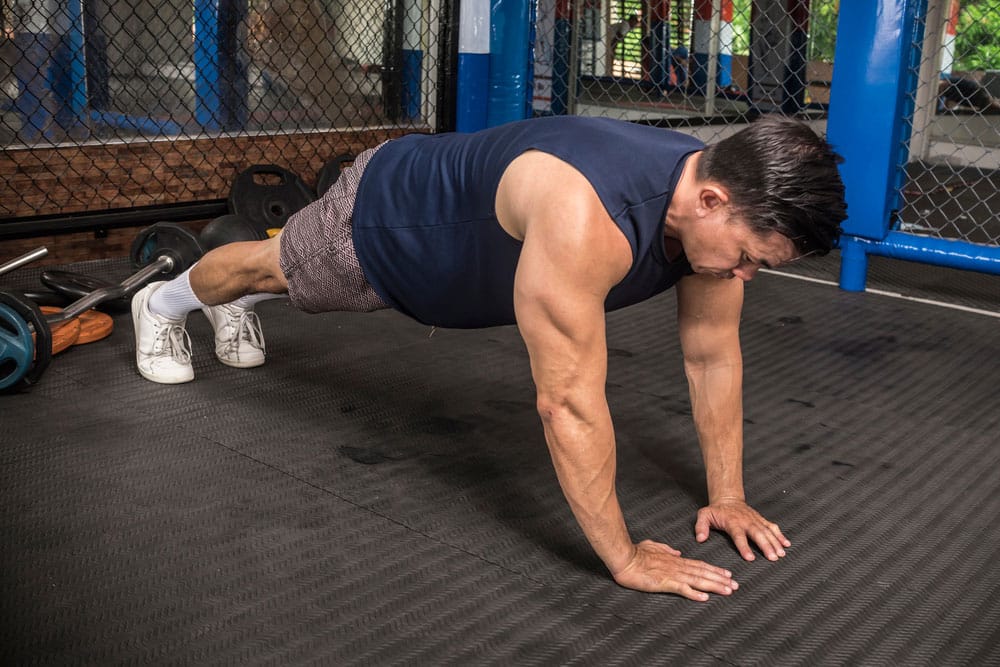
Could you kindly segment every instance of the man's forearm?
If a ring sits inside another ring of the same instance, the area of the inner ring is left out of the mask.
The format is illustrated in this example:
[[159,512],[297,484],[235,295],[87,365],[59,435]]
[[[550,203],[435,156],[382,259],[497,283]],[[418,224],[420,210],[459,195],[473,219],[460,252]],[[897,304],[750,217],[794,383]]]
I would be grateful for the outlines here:
[[725,499],[745,500],[742,467],[743,434],[742,429],[742,363],[735,363],[712,365],[686,364],[694,421],[705,465],[710,504]]
[[610,415],[605,408],[602,414],[586,418],[565,406],[541,411],[546,440],[560,485],[575,517],[593,549],[613,574],[619,572],[631,559],[635,548],[629,535],[617,497],[615,483],[616,468],[614,434]]

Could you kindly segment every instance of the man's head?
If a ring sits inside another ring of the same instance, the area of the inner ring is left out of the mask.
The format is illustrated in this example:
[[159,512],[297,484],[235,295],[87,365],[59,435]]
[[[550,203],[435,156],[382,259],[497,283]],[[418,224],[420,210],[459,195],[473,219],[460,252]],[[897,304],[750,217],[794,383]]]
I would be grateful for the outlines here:
[[765,116],[739,132],[706,148],[700,156],[697,169],[698,180],[718,183],[727,191],[730,219],[744,222],[753,231],[763,236],[776,232],[791,240],[798,254],[827,254],[840,236],[840,224],[846,217],[844,188],[837,166],[842,160],[827,143],[801,122],[776,116]]
[[639,21],[638,16],[634,14],[629,15],[627,19],[628,23],[629,23],[630,27],[634,28],[638,25]]

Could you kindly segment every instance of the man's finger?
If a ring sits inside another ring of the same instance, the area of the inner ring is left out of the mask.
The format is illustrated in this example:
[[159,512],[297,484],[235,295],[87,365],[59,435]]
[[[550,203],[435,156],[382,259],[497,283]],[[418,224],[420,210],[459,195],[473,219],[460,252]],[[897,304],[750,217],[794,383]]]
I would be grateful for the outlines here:
[[765,528],[761,528],[754,531],[753,538],[765,557],[770,561],[774,561],[784,555],[784,551],[773,534]]
[[731,535],[737,550],[744,559],[744,560],[751,561],[755,560],[755,555],[753,551],[750,547],[747,538],[746,533],[742,531],[734,531]]
[[777,524],[773,523],[769,523],[768,526],[771,531],[777,538],[782,545],[787,548],[791,546],[791,542],[787,538],[782,532]]
[[708,516],[708,512],[703,511],[698,513],[698,517],[695,526],[695,533],[696,541],[700,543],[706,541],[708,538],[711,525]]

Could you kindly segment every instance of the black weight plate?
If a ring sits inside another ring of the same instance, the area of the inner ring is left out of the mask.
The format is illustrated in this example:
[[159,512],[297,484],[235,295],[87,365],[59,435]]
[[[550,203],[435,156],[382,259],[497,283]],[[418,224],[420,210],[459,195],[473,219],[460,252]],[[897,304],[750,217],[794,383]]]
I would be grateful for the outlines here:
[[227,214],[215,219],[206,225],[199,237],[201,244],[206,252],[220,246],[230,243],[242,241],[256,241],[265,239],[267,234],[262,234],[257,228],[241,216],[234,214]]
[[35,334],[34,351],[34,362],[26,372],[19,373],[17,378],[7,377],[14,382],[9,383],[5,389],[21,390],[36,384],[50,363],[52,350],[52,336],[48,323],[38,306],[20,293],[12,291],[0,291],[0,302],[13,310],[27,323],[32,326]]
[[130,259],[132,267],[137,270],[149,265],[162,256],[170,256],[174,261],[174,266],[170,271],[166,271],[161,274],[164,279],[175,277],[194,264],[204,253],[197,236],[183,225],[167,222],[158,222],[140,231],[133,242],[130,251]]
[[254,165],[239,174],[234,181],[228,200],[230,211],[243,217],[261,233],[266,234],[268,229],[283,227],[290,216],[303,208],[315,199],[314,193],[297,174],[276,165]]
[[316,189],[318,197],[322,197],[327,191],[338,179],[344,168],[344,164],[349,164],[353,162],[355,158],[353,155],[344,153],[329,160],[320,170],[317,175],[317,184]]
[[64,307],[76,299],[74,299],[63,294],[47,290],[38,290],[32,291],[24,292],[24,296],[29,300],[40,306]]
[[[41,305],[51,305],[58,306],[67,305],[88,295],[97,290],[117,286],[116,284],[96,277],[69,271],[51,269],[42,272],[40,278],[42,283],[66,299],[63,303],[42,303],[30,295],[27,295]],[[102,309],[113,312],[125,312],[130,309],[131,295],[123,295],[122,297],[105,301],[97,306]]]

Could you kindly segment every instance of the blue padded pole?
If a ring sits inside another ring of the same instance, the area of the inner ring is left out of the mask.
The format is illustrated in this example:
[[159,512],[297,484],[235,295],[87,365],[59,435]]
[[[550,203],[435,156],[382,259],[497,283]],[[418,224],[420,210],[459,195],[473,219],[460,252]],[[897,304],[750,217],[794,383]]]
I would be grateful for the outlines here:
[[218,0],[195,0],[194,7],[195,32],[194,37],[195,101],[195,118],[205,131],[219,130],[222,117],[220,86],[220,73],[218,9]]
[[463,0],[461,4],[460,19],[457,97],[456,130],[460,132],[473,132],[487,127],[487,121],[490,59],[489,55],[490,39],[490,7],[489,0]]
[[[840,171],[845,184],[849,216],[844,225],[845,234],[871,240],[883,240],[888,233],[893,210],[898,206],[897,184],[900,170],[900,147],[905,136],[904,119],[908,94],[908,74],[917,23],[916,19],[925,0],[841,0],[829,119],[827,127],[828,139],[845,159]],[[841,269],[841,288],[853,291],[864,290],[866,263],[851,255]],[[845,240],[844,247],[848,254],[866,251],[861,245],[848,251],[850,240]]]
[[491,11],[491,28],[487,125],[491,127],[526,118],[526,101],[532,93],[529,77],[530,70],[529,66],[531,53],[530,28],[531,2],[527,0],[493,0]]

